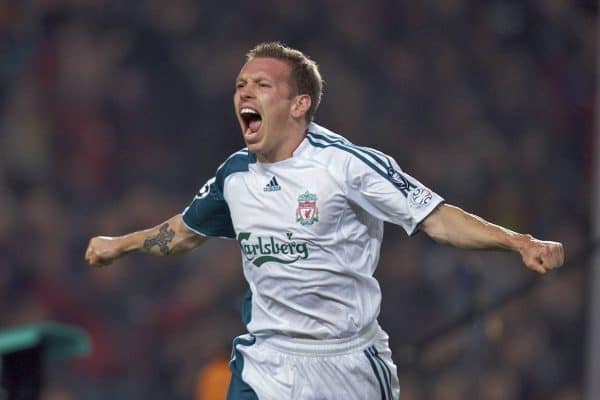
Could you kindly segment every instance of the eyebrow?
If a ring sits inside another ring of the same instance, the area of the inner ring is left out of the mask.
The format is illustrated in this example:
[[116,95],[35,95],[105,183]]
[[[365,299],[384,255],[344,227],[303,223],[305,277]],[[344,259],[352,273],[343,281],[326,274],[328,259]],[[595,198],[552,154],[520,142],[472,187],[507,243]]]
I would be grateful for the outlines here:
[[251,81],[257,82],[264,81],[270,81],[272,80],[264,76],[258,76],[260,77],[252,78],[244,78],[240,77],[236,78],[236,82],[242,82],[240,81],[246,82],[250,80]]

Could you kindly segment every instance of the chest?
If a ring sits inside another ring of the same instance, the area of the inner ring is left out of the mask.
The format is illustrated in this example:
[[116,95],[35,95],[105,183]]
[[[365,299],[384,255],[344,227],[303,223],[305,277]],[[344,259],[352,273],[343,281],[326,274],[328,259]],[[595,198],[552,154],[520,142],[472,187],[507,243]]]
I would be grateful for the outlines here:
[[334,178],[321,168],[306,167],[290,169],[251,170],[247,173],[233,175],[227,179],[225,189],[225,198],[229,207],[235,232],[254,232],[262,234],[277,235],[292,233],[296,236],[312,237],[330,234],[335,230],[340,217],[348,206],[346,198]]

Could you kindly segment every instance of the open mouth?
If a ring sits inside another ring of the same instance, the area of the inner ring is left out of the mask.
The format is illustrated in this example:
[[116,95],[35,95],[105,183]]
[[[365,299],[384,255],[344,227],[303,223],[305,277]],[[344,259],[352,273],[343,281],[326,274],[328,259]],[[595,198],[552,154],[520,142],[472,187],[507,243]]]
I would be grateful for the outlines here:
[[240,115],[242,120],[244,124],[244,134],[252,134],[258,132],[261,126],[262,122],[262,118],[259,112],[249,107],[245,107],[240,110]]

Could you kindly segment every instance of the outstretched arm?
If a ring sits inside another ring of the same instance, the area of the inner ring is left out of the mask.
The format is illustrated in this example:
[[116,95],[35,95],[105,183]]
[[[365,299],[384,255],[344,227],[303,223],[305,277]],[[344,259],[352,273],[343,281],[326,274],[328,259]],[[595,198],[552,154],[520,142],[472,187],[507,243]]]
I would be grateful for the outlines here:
[[133,252],[139,252],[162,256],[183,253],[198,247],[208,239],[193,232],[186,227],[180,214],[152,228],[135,232],[125,235],[116,237],[96,236],[91,239],[85,254],[85,260],[92,266],[100,267],[108,265],[118,258]]
[[542,274],[550,270],[560,267],[564,261],[564,251],[561,243],[549,241],[543,241],[536,239],[530,235],[521,234],[489,222],[478,216],[468,213],[457,207],[446,204],[442,204],[420,224],[420,228],[429,236],[437,242],[448,244],[458,247],[472,249],[500,249],[511,250],[519,253],[527,267]]

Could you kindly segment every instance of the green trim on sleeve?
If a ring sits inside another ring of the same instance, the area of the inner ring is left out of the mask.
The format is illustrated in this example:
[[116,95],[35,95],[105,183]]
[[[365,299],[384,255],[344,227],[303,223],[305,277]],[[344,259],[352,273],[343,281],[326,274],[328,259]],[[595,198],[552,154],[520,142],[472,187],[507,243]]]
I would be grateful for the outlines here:
[[246,150],[241,150],[229,157],[218,169],[215,177],[209,180],[194,198],[182,214],[182,218],[187,227],[200,235],[225,238],[235,238],[235,232],[231,218],[230,211],[224,196],[224,183],[226,178],[233,173],[248,171],[250,163],[256,162],[254,155]]

